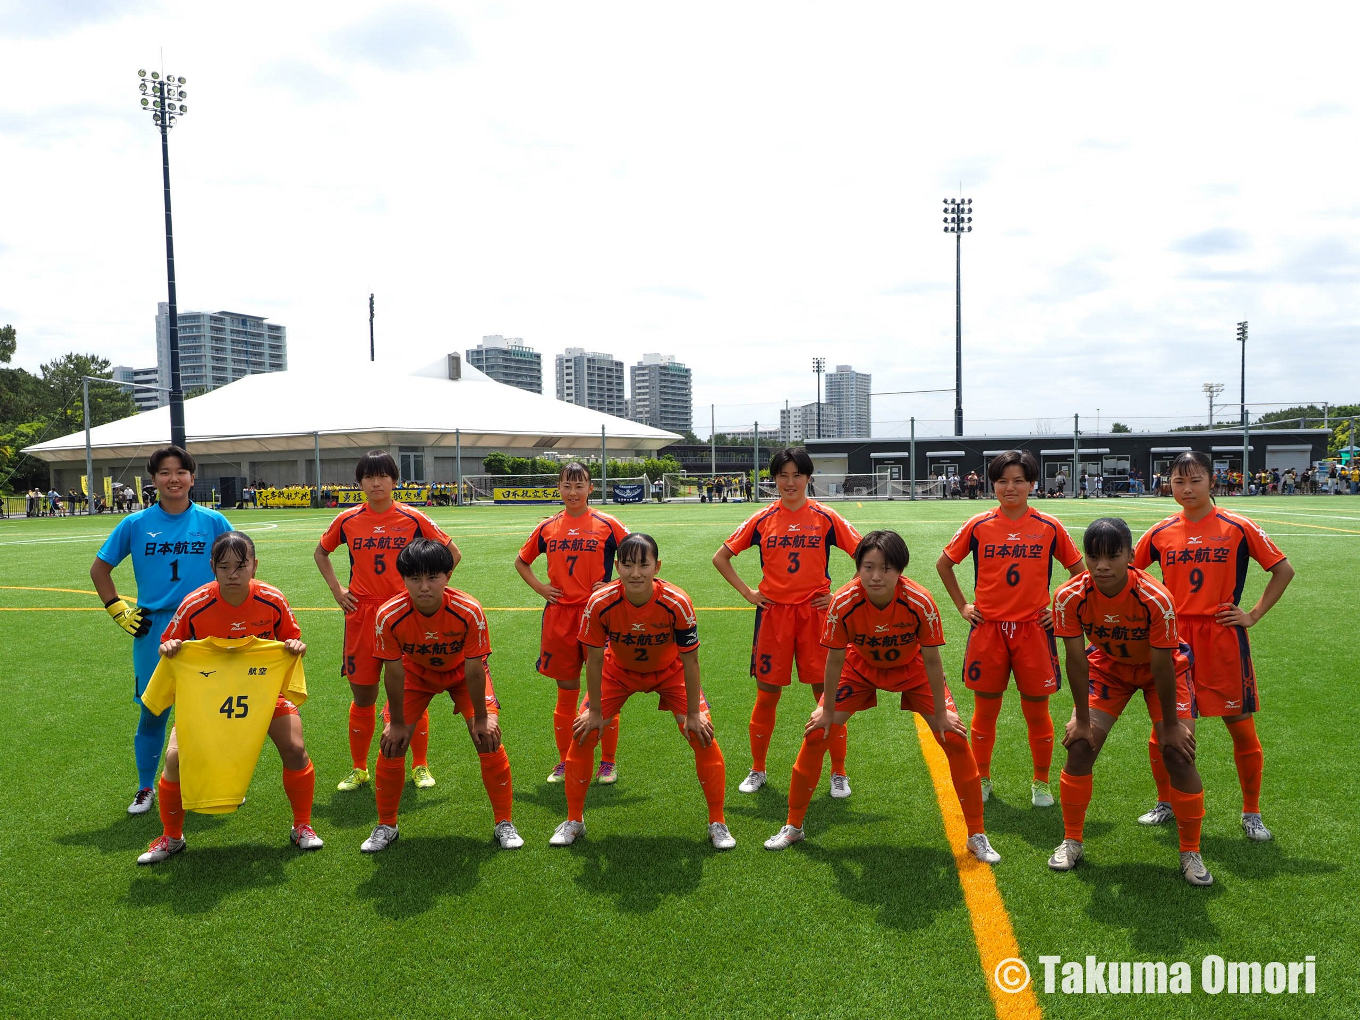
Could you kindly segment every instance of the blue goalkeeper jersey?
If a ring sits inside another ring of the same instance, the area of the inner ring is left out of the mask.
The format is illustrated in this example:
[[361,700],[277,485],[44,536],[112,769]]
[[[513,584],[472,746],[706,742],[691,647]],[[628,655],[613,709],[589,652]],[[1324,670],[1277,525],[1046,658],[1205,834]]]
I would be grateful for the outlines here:
[[151,611],[173,611],[188,594],[214,579],[210,561],[210,552],[215,537],[233,529],[221,512],[191,503],[185,511],[176,515],[169,514],[157,504],[127,516],[117,525],[97,554],[98,558],[114,567],[130,555],[137,587],[137,605]]

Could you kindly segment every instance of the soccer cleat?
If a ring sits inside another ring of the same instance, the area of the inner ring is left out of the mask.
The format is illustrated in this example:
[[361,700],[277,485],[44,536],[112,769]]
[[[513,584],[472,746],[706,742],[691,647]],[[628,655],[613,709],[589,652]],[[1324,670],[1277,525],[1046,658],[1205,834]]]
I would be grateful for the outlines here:
[[767,783],[767,775],[765,771],[759,771],[752,769],[738,787],[739,792],[744,793],[753,793],[757,791]]
[[1273,839],[1272,834],[1265,826],[1259,813],[1243,813],[1241,821],[1242,827],[1246,835],[1250,840],[1263,842]]
[[516,849],[524,846],[524,841],[510,820],[504,820],[496,823],[493,834],[493,838],[501,849]]
[[137,815],[144,814],[150,811],[155,797],[155,791],[153,787],[148,787],[139,790],[127,810],[129,815]]
[[367,769],[354,768],[346,777],[337,784],[337,790],[342,791],[350,791],[354,790],[370,781],[370,775]]
[[1032,781],[1031,790],[1031,800],[1034,807],[1044,808],[1054,806],[1054,799],[1049,785],[1046,781]]
[[967,838],[967,847],[979,862],[990,864],[1000,863],[1001,856],[990,844],[987,837],[984,833],[977,833]]
[[1170,802],[1158,801],[1152,809],[1137,818],[1137,822],[1141,825],[1150,826],[1161,825],[1174,819],[1174,813]]
[[1048,862],[1049,867],[1056,871],[1065,871],[1072,870],[1084,858],[1083,845],[1081,841],[1069,839],[1064,839],[1063,843],[1057,847]]
[[362,853],[375,853],[383,851],[398,840],[399,836],[398,827],[379,824],[374,828],[370,837],[363,842],[360,848]]
[[601,784],[608,785],[616,783],[618,778],[618,774],[616,764],[611,761],[609,762],[601,761],[598,766],[594,776],[594,781]]
[[564,781],[565,773],[565,762],[560,761],[548,775],[546,781],[549,783],[560,783]]
[[833,773],[830,782],[830,794],[832,798],[841,799],[850,797],[852,792],[846,775]]
[[307,851],[320,849],[324,845],[324,841],[317,835],[309,823],[292,827],[290,834],[290,842],[300,850]]
[[764,843],[765,848],[774,851],[781,851],[804,839],[804,832],[802,828],[786,824],[773,836]]
[[575,842],[577,838],[582,838],[585,834],[585,827],[583,821],[566,820],[556,828],[549,841],[550,846],[568,846]]
[[708,833],[710,841],[715,849],[722,850],[735,848],[736,842],[725,823],[721,822],[714,822],[709,824]]
[[1203,863],[1200,853],[1196,851],[1180,852],[1180,865],[1184,878],[1189,884],[1197,886],[1208,886],[1213,884],[1213,878]]
[[158,863],[184,850],[187,844],[183,838],[175,839],[162,834],[149,845],[147,851],[140,855],[137,860],[137,865],[149,865]]
[[989,801],[992,791],[992,780],[988,777],[980,777],[981,795],[982,802],[985,803]]
[[430,788],[436,786],[436,781],[432,774],[428,765],[421,765],[412,767],[411,777],[416,787],[420,789]]

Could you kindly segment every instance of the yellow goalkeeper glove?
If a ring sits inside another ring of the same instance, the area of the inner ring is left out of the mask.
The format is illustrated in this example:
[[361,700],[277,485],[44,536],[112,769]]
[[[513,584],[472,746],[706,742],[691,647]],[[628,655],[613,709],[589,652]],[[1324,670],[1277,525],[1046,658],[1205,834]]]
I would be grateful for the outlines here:
[[149,632],[151,625],[151,621],[142,608],[135,605],[130,606],[121,599],[116,599],[105,605],[106,610],[118,625],[134,638],[143,636]]

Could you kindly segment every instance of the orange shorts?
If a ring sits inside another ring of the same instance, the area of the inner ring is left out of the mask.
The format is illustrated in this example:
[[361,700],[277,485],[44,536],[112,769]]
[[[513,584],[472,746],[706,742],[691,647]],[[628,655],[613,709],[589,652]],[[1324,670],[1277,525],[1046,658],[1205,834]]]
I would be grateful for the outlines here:
[[1223,626],[1208,616],[1178,616],[1177,621],[1181,638],[1189,645],[1193,654],[1195,695],[1199,715],[1220,717],[1259,711],[1260,703],[1247,632],[1244,628]]
[[[1153,723],[1162,721],[1161,708],[1150,666],[1113,664],[1105,669],[1090,662],[1088,708],[1103,712],[1117,719],[1135,693],[1141,691]],[[1197,716],[1193,665],[1188,665],[1177,673],[1176,681],[1177,718],[1191,719]]]
[[586,656],[585,647],[577,640],[585,604],[548,603],[544,609],[541,628],[540,653],[536,665],[537,672],[558,681],[568,681],[579,680]]
[[1061,676],[1055,639],[1037,620],[1023,622],[987,621],[971,628],[964,651],[963,677],[966,688],[975,692],[1001,694],[1006,690],[1010,676],[1014,674],[1017,688],[1022,695],[1041,698],[1061,690]]
[[386,600],[366,600],[359,600],[354,612],[345,614],[344,651],[340,673],[351,683],[368,686],[375,685],[381,681],[382,661],[374,656],[376,635],[375,631],[377,611]]
[[[930,716],[935,715],[935,704],[922,658],[917,654],[907,665],[890,669],[880,669],[869,665],[861,659],[855,661],[848,654],[837,686],[835,698],[835,711],[851,713],[877,706],[877,691],[900,693],[902,710]],[[947,708],[952,711],[958,711],[947,684],[945,694]]]
[[[655,693],[659,695],[658,710],[685,716],[689,710],[683,674],[683,662],[678,658],[668,666],[656,671],[644,673],[623,669],[614,664],[611,656],[606,654],[602,676],[601,712],[606,720],[616,716],[627,699],[634,694]],[[709,712],[708,702],[700,692],[700,711]],[[588,697],[582,704],[583,710],[589,703]]]
[[[450,671],[436,671],[424,669],[413,663],[403,660],[406,678],[403,717],[408,723],[418,719],[424,714],[430,701],[440,693],[447,693],[452,701],[457,712],[465,719],[471,719],[474,714],[473,705],[467,688],[463,664]],[[486,669],[485,702],[488,715],[500,715],[500,706],[495,693],[489,668],[484,657],[482,661]]]
[[814,607],[808,602],[792,604],[778,603],[756,609],[750,675],[761,682],[776,686],[786,686],[791,683],[795,661],[799,682],[806,684],[820,685],[824,679],[827,650],[820,641],[828,609]]
[[300,715],[297,707],[288,699],[281,695],[277,697],[275,708],[273,712],[272,719],[276,719],[290,715]]

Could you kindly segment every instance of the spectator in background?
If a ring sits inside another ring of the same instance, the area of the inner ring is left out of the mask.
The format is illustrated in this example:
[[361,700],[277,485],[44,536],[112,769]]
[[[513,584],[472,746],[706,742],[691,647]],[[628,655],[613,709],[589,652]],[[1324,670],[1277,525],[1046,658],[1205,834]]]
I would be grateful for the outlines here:
[[1060,469],[1054,479],[1058,497],[1065,497],[1065,487],[1067,479],[1062,469]]
[[1350,493],[1353,495],[1360,495],[1360,468],[1353,460],[1349,471]]
[[977,499],[980,481],[978,476],[975,470],[970,470],[965,480],[968,499]]
[[1103,497],[1103,485],[1104,481],[1102,473],[1097,473],[1094,477],[1094,495],[1097,499]]
[[1088,477],[1085,471],[1083,471],[1080,477],[1079,484],[1079,494],[1080,498],[1084,499],[1088,498]]

